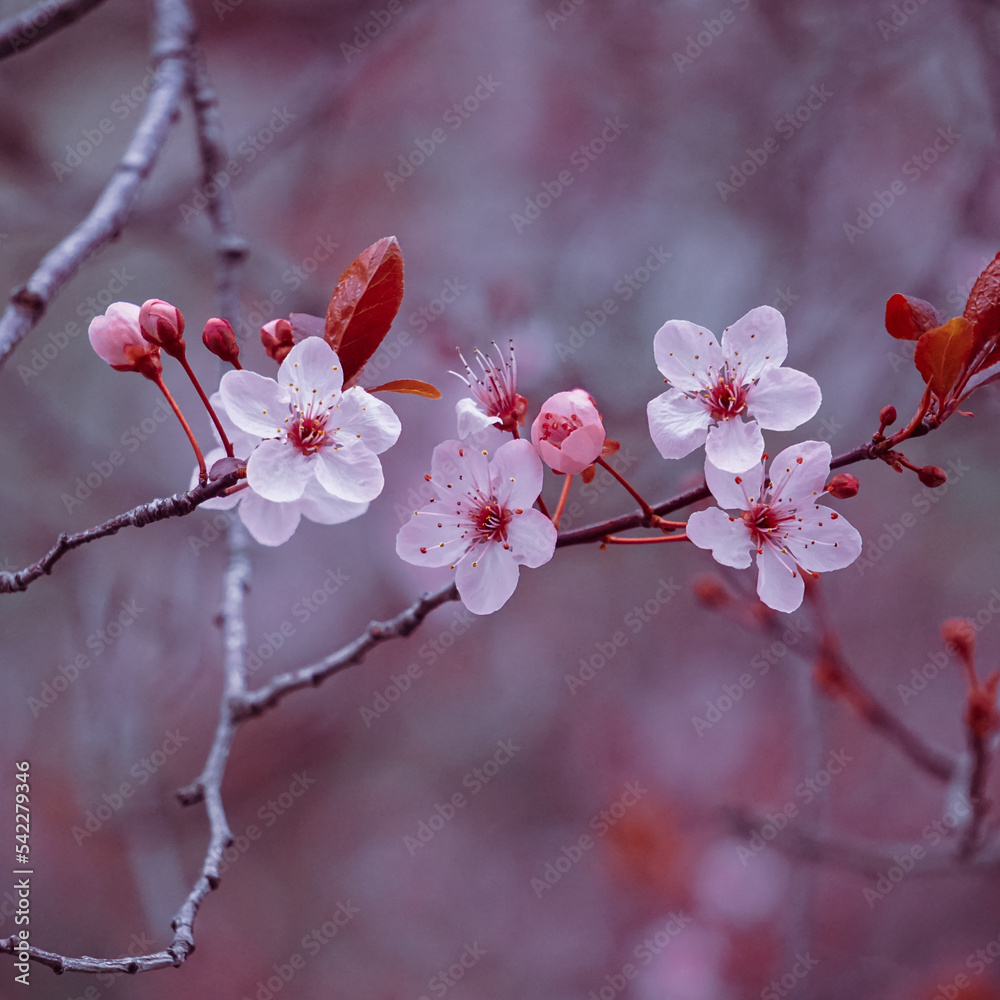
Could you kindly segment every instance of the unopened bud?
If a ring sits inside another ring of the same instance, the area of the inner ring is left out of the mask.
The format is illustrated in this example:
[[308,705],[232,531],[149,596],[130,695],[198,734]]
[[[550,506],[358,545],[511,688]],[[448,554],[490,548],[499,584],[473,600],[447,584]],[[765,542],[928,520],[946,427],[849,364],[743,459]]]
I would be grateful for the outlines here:
[[971,665],[973,660],[975,641],[975,631],[968,619],[951,618],[941,624],[941,634],[945,642],[953,646],[956,653],[966,663]]
[[204,329],[202,339],[207,349],[221,359],[239,368],[239,349],[233,328],[227,320],[220,318],[212,318],[207,321]]
[[897,418],[897,413],[895,407],[891,405],[886,405],[880,412],[880,423],[883,430],[894,423]]
[[292,326],[288,319],[283,318],[270,321],[261,328],[261,341],[268,356],[280,364],[293,347],[294,343],[292,332]]
[[144,339],[150,343],[160,347],[170,355],[179,358],[184,354],[183,332],[184,328],[184,318],[179,309],[169,303],[159,299],[149,299],[140,307],[139,323]]
[[720,608],[726,606],[731,600],[731,595],[719,576],[712,574],[701,574],[693,581],[692,588],[696,599],[705,606],[711,608]]
[[832,496],[839,499],[844,499],[853,497],[858,493],[859,487],[859,483],[858,478],[851,474],[843,473],[835,476],[828,482],[825,488],[828,493]]
[[937,488],[944,484],[947,480],[947,474],[940,467],[934,466],[924,466],[918,470],[918,477],[921,483],[930,488]]

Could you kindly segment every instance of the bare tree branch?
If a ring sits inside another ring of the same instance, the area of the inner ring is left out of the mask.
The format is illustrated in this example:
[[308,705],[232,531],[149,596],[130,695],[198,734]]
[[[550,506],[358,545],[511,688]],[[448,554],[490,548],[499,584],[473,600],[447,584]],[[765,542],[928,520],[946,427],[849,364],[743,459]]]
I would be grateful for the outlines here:
[[150,95],[142,118],[114,174],[88,215],[79,226],[45,256],[27,282],[13,292],[10,303],[0,319],[0,368],[27,333],[38,321],[63,285],[75,274],[85,259],[118,235],[161,151],[169,129],[176,117],[188,74],[188,62],[194,27],[186,0],[156,0],[152,54],[157,71],[157,81]]
[[50,573],[53,565],[66,553],[84,544],[116,533],[126,526],[141,527],[160,520],[189,514],[205,501],[219,495],[226,489],[237,484],[240,480],[237,473],[233,473],[195,489],[144,503],[97,526],[73,534],[61,533],[55,545],[38,561],[19,571],[0,571],[0,593],[23,592],[31,582]]
[[35,5],[23,12],[0,22],[0,58],[15,54],[32,46],[72,23],[105,1],[103,0],[41,0]]

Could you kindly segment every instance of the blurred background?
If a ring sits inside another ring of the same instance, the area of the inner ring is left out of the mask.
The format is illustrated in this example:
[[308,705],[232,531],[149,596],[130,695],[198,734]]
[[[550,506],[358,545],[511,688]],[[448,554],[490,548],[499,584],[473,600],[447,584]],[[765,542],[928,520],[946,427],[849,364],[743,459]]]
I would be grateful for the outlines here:
[[[870,438],[888,402],[907,420],[923,391],[908,347],[884,333],[884,301],[901,290],[958,315],[974,278],[1000,248],[998,10],[986,1],[664,3],[594,0],[292,2],[208,0],[194,5],[232,156],[225,175],[250,252],[242,291],[245,364],[273,375],[256,335],[262,321],[294,311],[321,314],[341,270],[378,237],[397,235],[406,261],[406,299],[364,383],[415,376],[438,384],[442,401],[395,397],[403,436],[383,458],[387,487],[362,520],[330,528],[305,522],[282,549],[254,548],[249,612],[251,684],[321,657],[448,578],[400,563],[393,546],[437,442],[455,435],[456,354],[513,338],[530,419],[550,393],[580,385],[596,397],[623,472],[654,503],[699,482],[701,456],[665,463],[649,441],[644,405],[664,386],[651,356],[654,331],[672,317],[719,330],[762,302],[785,313],[790,366],[813,374],[825,394],[818,416],[792,434],[768,434],[769,451],[812,437],[843,453]],[[754,852],[724,818],[728,807],[792,816],[790,825],[840,839],[947,851],[947,791],[810,682],[819,623],[806,607],[763,628],[752,615],[753,573],[728,572],[689,546],[562,549],[488,619],[445,605],[413,635],[239,730],[223,789],[236,845],[196,924],[197,951],[182,968],[118,979],[31,972],[31,994],[46,998],[292,997],[715,1000],[748,997],[1000,997],[1000,913],[995,876],[980,871],[898,879],[789,858],[790,828]],[[226,548],[212,513],[200,512],[79,548],[23,593],[3,597],[2,797],[13,802],[13,761],[32,763],[32,943],[66,954],[117,955],[163,947],[208,843],[203,809],[178,807],[174,792],[200,772],[216,721],[222,681],[217,613]],[[111,301],[162,297],[181,307],[194,331],[214,312],[213,251],[190,112],[186,106],[121,238],[88,261],[5,366],[0,394],[0,561],[13,570],[37,560],[61,531],[77,531],[189,484],[191,449],[146,380],[112,372],[88,347],[86,324]],[[906,454],[950,471],[948,486],[932,492],[883,465],[855,468],[862,492],[837,506],[866,537],[864,561],[821,580],[825,611],[849,661],[888,708],[930,743],[962,753],[963,680],[938,635],[943,618],[980,614],[980,672],[1000,660],[1000,572],[990,496],[998,494],[996,388]],[[150,5],[110,0],[73,27],[0,64],[0,285],[14,288],[92,206],[137,125],[151,86]],[[634,509],[606,473],[572,494],[566,529]],[[735,597],[722,614],[697,603],[691,582],[716,568]],[[164,374],[206,442],[209,424],[174,367]],[[214,386],[218,362],[192,347],[194,367]],[[7,885],[0,887],[0,937],[13,932]],[[911,697],[913,670],[932,675]]]

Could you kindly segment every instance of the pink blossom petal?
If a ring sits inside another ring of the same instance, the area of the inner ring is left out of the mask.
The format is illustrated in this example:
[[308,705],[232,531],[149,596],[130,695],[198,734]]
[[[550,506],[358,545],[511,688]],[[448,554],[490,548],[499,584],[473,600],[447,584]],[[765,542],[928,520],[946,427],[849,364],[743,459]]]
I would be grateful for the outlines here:
[[748,470],[740,473],[732,473],[718,469],[710,461],[706,461],[705,468],[706,483],[720,507],[729,510],[734,509],[745,510],[748,498],[759,499],[758,495],[763,475],[763,463],[759,462]]
[[326,341],[316,337],[307,337],[292,348],[281,363],[277,375],[277,383],[284,388],[292,388],[292,399],[298,399],[298,405],[304,409],[313,398],[328,402],[340,394],[343,383],[343,373],[338,357]]
[[689,516],[687,524],[687,536],[699,548],[711,550],[713,556],[720,564],[739,569],[748,568],[751,563],[749,532],[744,522],[738,518],[734,519],[718,508],[710,508],[703,511],[696,511]]
[[471,447],[464,441],[450,440],[437,445],[432,453],[431,474],[431,484],[443,500],[452,500],[466,491],[489,493],[491,489],[488,456],[483,453],[482,449]]
[[[380,462],[377,456],[361,443],[353,443],[336,447],[326,447],[316,453],[314,466],[316,478],[326,491],[344,500],[359,502],[372,501],[382,492],[384,479]],[[301,462],[297,462],[297,467],[311,468]]]
[[725,420],[708,429],[706,444],[706,458],[723,471],[739,473],[748,469],[760,462],[764,449],[764,440],[759,427],[755,421],[744,422],[738,418]]
[[508,542],[516,563],[532,568],[536,568],[550,561],[553,557],[557,536],[557,531],[551,520],[538,510],[525,508],[521,514],[515,514],[508,527]]
[[571,433],[563,442],[560,449],[565,456],[564,467],[558,470],[568,473],[578,473],[593,464],[600,455],[605,441],[605,432],[603,426],[586,425]]
[[483,615],[493,613],[505,604],[516,588],[520,571],[511,553],[498,544],[477,545],[458,565],[455,582],[461,598],[466,607],[475,614]]
[[845,568],[856,560],[862,551],[862,539],[856,529],[835,511],[820,504],[798,509],[797,530],[791,532],[786,540],[786,545],[800,566],[809,571],[824,572]]
[[299,502],[281,503],[271,502],[248,489],[240,505],[240,517],[247,529],[258,543],[269,546],[280,546],[291,538],[298,526],[301,514]]
[[786,358],[788,349],[784,318],[779,311],[770,306],[760,306],[751,310],[723,331],[722,350],[732,369],[737,370],[745,381],[758,378],[767,368],[779,367]]
[[369,450],[376,454],[380,454],[396,443],[401,431],[401,425],[398,417],[389,405],[359,387],[354,387],[343,393],[336,416],[339,425],[345,433],[359,436]]
[[369,506],[369,502],[352,502],[331,495],[321,485],[315,477],[307,482],[303,495],[297,503],[302,514],[313,522],[326,525],[339,524],[355,518],[365,513]]
[[816,497],[821,496],[829,473],[832,454],[829,442],[806,441],[785,449],[772,460],[769,470],[769,477],[774,485],[773,497],[775,502],[779,499],[788,502],[794,502],[804,505],[814,501]]
[[140,305],[127,302],[114,302],[109,305],[103,315],[94,316],[89,325],[88,335],[92,347],[97,354],[110,365],[127,365],[132,361],[124,351],[126,345],[150,348],[141,333],[139,322]]
[[771,546],[765,546],[757,558],[758,577],[757,594],[766,605],[777,611],[789,613],[796,610],[801,604],[804,593],[804,585],[801,572],[787,552],[783,556]]
[[671,384],[682,390],[699,391],[710,381],[710,374],[721,368],[724,362],[723,351],[712,332],[691,322],[682,320],[671,320],[664,324],[654,336],[654,357],[658,368]]
[[701,400],[689,398],[677,389],[670,389],[647,403],[647,416],[651,438],[663,458],[682,458],[705,442],[711,417]]
[[413,518],[400,528],[396,540],[396,551],[400,558],[415,565],[427,567],[453,566],[461,560],[469,548],[470,540],[462,535],[463,526],[459,524],[454,516],[439,517],[439,512],[427,509],[414,512]]
[[226,371],[220,382],[219,394],[226,412],[235,425],[247,433],[263,438],[273,437],[283,428],[288,416],[288,393],[273,380],[251,371]]
[[786,431],[794,429],[815,415],[820,406],[822,399],[819,385],[811,376],[793,369],[785,368],[768,368],[761,374],[757,383],[748,389],[748,409],[763,429]]
[[313,466],[297,459],[300,457],[292,447],[285,442],[275,439],[270,439],[262,442],[249,457],[247,468],[247,482],[253,491],[268,500],[279,502],[293,501],[301,497],[307,482],[314,474]]
[[492,487],[498,500],[505,506],[512,508],[531,508],[541,491],[544,471],[541,461],[530,441],[520,439],[508,442],[497,449],[492,458]]

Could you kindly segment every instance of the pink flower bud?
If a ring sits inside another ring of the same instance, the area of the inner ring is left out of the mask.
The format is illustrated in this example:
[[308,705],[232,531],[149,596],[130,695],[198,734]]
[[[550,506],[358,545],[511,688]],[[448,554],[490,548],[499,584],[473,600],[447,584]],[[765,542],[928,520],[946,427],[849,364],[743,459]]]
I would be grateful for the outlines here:
[[294,345],[292,326],[288,319],[283,318],[270,321],[261,328],[261,341],[268,356],[280,364],[285,358]]
[[554,394],[543,405],[531,428],[532,442],[544,462],[557,472],[569,474],[580,473],[594,463],[601,453],[605,440],[605,430],[593,399],[586,391],[579,388]]
[[163,300],[157,299],[149,299],[142,305],[139,315],[139,323],[143,337],[150,343],[165,350],[169,355],[180,358],[184,353],[184,343],[183,339],[184,319],[179,309]]
[[209,351],[221,359],[239,368],[239,349],[233,328],[227,320],[220,318],[212,318],[207,321],[203,333],[203,342]]
[[116,302],[109,305],[104,315],[94,317],[89,326],[88,333],[91,344],[96,353],[117,371],[137,371],[147,377],[155,380],[162,370],[159,347],[148,342],[143,338],[139,322],[140,306],[126,302]]

